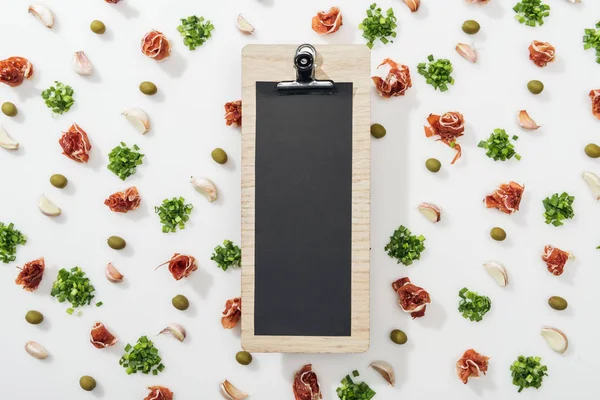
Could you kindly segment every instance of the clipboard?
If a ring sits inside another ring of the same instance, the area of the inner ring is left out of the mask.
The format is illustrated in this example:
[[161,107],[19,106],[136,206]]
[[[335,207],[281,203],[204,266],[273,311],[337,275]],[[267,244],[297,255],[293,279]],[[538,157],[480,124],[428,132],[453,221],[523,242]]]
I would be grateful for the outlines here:
[[242,242],[242,302],[241,337],[242,347],[248,352],[315,353],[358,353],[368,350],[370,337],[370,289],[369,284],[370,250],[370,51],[365,45],[247,45],[242,51]]

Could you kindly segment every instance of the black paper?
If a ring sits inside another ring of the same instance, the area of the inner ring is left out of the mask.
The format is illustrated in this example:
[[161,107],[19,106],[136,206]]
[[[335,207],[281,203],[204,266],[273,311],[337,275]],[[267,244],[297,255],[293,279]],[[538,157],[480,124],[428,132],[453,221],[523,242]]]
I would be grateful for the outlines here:
[[336,83],[333,95],[279,95],[275,82],[257,82],[256,87],[255,244],[255,335],[351,336],[351,243],[352,195],[352,83]]

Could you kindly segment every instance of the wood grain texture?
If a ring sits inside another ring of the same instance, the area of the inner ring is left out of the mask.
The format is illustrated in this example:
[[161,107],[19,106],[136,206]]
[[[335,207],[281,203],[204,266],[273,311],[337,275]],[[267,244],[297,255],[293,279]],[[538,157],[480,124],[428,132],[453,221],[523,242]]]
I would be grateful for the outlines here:
[[[295,77],[293,58],[298,45],[248,45],[242,51],[242,95],[243,107],[242,130],[242,182],[241,203],[242,221],[241,233],[242,253],[242,280],[241,284],[242,302],[241,339],[243,348],[250,352],[352,353],[363,352],[369,348],[370,332],[369,262],[370,252],[370,51],[365,45],[327,45],[315,46],[318,54],[316,75],[318,79],[330,79],[341,82],[353,82],[353,145],[352,168],[353,172],[352,193],[352,314],[351,337],[254,336],[255,240],[254,236],[255,216],[255,151],[256,119],[256,82],[291,80]],[[306,295],[310,295],[309,287]]]

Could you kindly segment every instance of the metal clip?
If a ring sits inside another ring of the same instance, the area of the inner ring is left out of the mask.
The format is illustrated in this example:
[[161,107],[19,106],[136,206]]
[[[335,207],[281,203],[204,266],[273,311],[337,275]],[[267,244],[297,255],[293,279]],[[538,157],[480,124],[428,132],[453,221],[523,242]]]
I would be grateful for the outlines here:
[[303,44],[297,48],[294,58],[294,66],[296,70],[296,81],[282,81],[277,86],[278,90],[283,94],[307,94],[311,93],[326,94],[332,94],[335,83],[331,80],[319,80],[315,79],[315,75],[317,54],[316,50],[311,44]]

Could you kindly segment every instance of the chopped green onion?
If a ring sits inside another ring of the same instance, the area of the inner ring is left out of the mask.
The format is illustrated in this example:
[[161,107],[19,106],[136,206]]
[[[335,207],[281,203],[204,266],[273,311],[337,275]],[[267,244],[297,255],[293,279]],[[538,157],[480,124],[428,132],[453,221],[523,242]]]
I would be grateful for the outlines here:
[[142,164],[142,160],[145,155],[138,152],[139,148],[136,144],[130,149],[125,143],[121,142],[119,146],[115,147],[108,155],[109,159],[108,169],[116,175],[122,180],[123,180],[136,173],[136,167]]
[[181,229],[185,229],[185,224],[189,219],[189,215],[194,207],[190,204],[185,204],[185,199],[182,197],[170,199],[165,199],[160,206],[155,207],[155,213],[159,215],[160,221],[163,225],[162,229],[163,233],[176,232],[177,228]]
[[482,320],[484,315],[491,309],[491,301],[489,297],[480,295],[465,288],[463,288],[459,293],[460,300],[459,303],[458,311],[462,313],[463,318],[478,322]]
[[574,197],[565,192],[561,194],[556,193],[551,196],[543,200],[543,205],[545,209],[544,215],[546,224],[551,224],[555,226],[559,226],[563,225],[563,220],[568,219],[572,219],[574,216],[574,211],[572,207]]
[[[344,400],[370,400],[375,396],[376,392],[369,387],[365,382],[355,383],[350,376],[351,375],[347,375],[340,382],[342,386],[338,387],[336,390],[339,399]],[[354,370],[352,373],[352,377],[358,377],[359,375],[358,371]]]
[[10,223],[6,225],[0,221],[0,260],[4,263],[8,263],[13,261],[17,258],[15,257],[16,251],[18,245],[24,245],[27,240],[26,236],[22,234],[19,230],[14,229],[14,224]]
[[401,263],[407,266],[411,265],[414,260],[420,259],[420,253],[426,249],[423,243],[426,239],[423,235],[416,236],[412,235],[410,230],[403,226],[400,226],[390,238],[390,242],[385,247],[386,252],[387,250],[389,256],[396,259],[398,264]]
[[57,279],[54,281],[50,296],[56,297],[60,303],[67,301],[71,304],[71,308],[67,309],[67,313],[71,315],[73,314],[75,308],[85,305],[89,305],[94,297],[95,289],[80,267],[74,267],[69,271],[63,268],[58,273]]
[[547,376],[547,366],[540,364],[541,358],[539,357],[525,357],[521,355],[511,366],[510,368],[513,379],[513,384],[519,387],[518,393],[520,392],[525,388],[533,387],[537,389],[541,387],[544,376]]
[[584,50],[595,48],[596,62],[600,64],[600,22],[595,24],[595,28],[589,29],[585,29],[583,39],[584,46]]
[[55,80],[55,86],[51,86],[42,92],[41,97],[45,100],[45,104],[56,114],[62,114],[70,110],[75,101],[73,97],[74,92],[71,87]]
[[230,267],[239,267],[241,263],[241,249],[237,246],[233,244],[230,240],[224,240],[223,246],[219,245],[220,246],[215,247],[214,252],[210,258],[217,263],[218,267],[225,271]]
[[103,305],[103,302],[97,302],[95,305],[97,306],[95,307],[99,307]]
[[206,42],[211,36],[211,32],[215,29],[211,22],[203,17],[189,16],[189,17],[180,19],[181,23],[177,28],[183,38],[183,42],[190,50],[194,50]]
[[541,0],[522,0],[513,7],[513,9],[517,14],[515,17],[520,23],[524,23],[528,26],[535,27],[538,23],[540,26],[544,24],[544,17],[550,16],[550,6],[541,2]]
[[125,348],[125,353],[120,359],[119,364],[125,368],[128,375],[140,372],[147,374],[151,372],[154,376],[163,371],[165,367],[161,362],[161,358],[158,353],[158,349],[155,348],[152,341],[148,340],[147,336],[141,336],[133,347],[128,343]]
[[448,91],[448,84],[454,85],[454,80],[451,75],[453,68],[451,62],[446,59],[442,59],[434,60],[433,54],[427,57],[429,63],[419,63],[417,66],[417,71],[426,78],[426,83],[432,85],[436,90],[438,89],[442,92]]
[[[486,155],[496,161],[505,161],[512,158],[513,156],[518,160],[522,159],[520,155],[516,153],[514,146],[510,141],[509,136],[504,129],[494,129],[494,131],[486,141],[480,141],[477,147],[483,148],[487,150]],[[518,137],[513,136],[513,140],[517,140]]]
[[397,27],[396,21],[397,21],[392,8],[387,9],[385,17],[381,14],[382,9],[378,7],[376,3],[373,3],[366,11],[367,17],[359,25],[359,29],[363,31],[363,36],[367,41],[367,47],[372,48],[376,39],[379,39],[382,43],[386,44],[394,41],[387,38],[389,37],[396,38],[395,28]]

